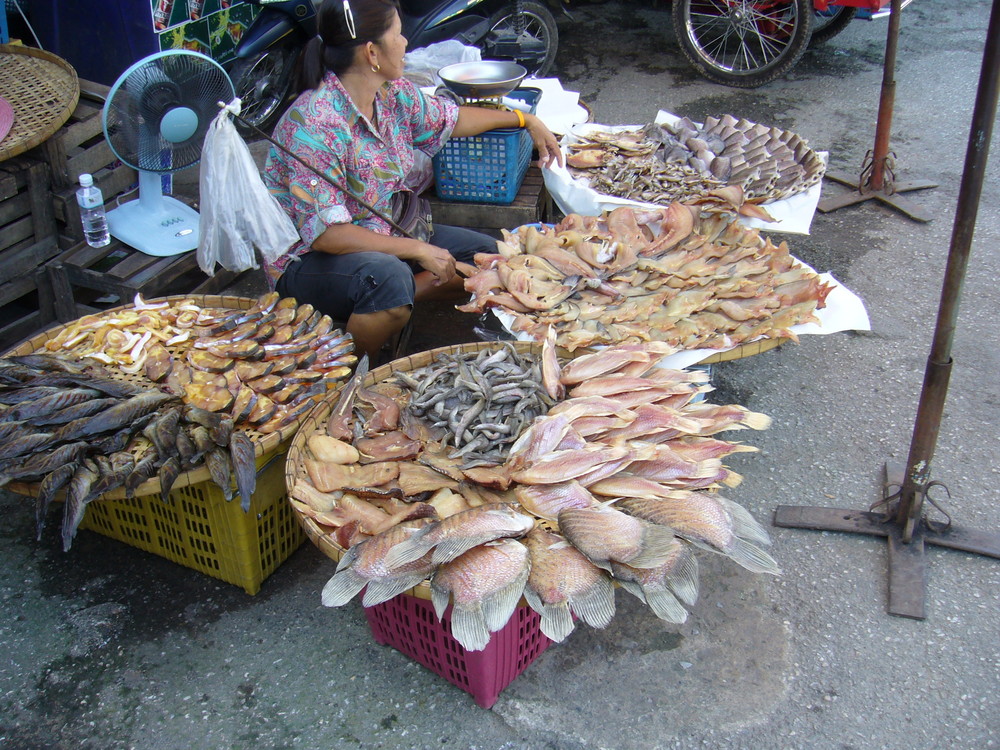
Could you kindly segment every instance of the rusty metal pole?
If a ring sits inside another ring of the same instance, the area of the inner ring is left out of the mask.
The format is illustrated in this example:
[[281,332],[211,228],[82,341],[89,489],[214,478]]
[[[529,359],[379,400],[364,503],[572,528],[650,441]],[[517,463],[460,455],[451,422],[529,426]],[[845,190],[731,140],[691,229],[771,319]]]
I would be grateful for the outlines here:
[[918,489],[926,485],[939,432],[952,364],[951,352],[964,277],[967,269],[997,108],[1000,77],[1000,0],[995,0],[987,35],[979,87],[971,124],[969,140],[934,337],[926,368],[897,516],[897,523],[905,525],[903,540],[908,543],[912,539],[913,523],[921,510]]
[[872,159],[872,168],[868,184],[859,186],[862,191],[869,189],[879,192],[883,191],[885,186],[885,173],[886,159],[889,154],[890,136],[896,88],[895,75],[896,59],[901,13],[901,0],[891,0],[883,72]]
[[821,199],[816,209],[825,213],[873,199],[900,211],[912,219],[928,223],[933,217],[900,193],[936,187],[936,183],[924,180],[895,181],[893,156],[890,152],[890,137],[896,87],[895,76],[896,57],[902,12],[902,0],[891,0],[883,68],[883,76],[880,94],[874,146],[866,155],[863,161],[860,176],[828,170],[825,175],[825,179],[854,188],[853,192],[844,193]]
[[[888,610],[891,614],[918,619],[925,618],[926,580],[925,543],[1000,559],[1000,533],[981,531],[951,524],[933,524],[920,513],[929,488],[937,483],[929,481],[931,463],[939,433],[952,364],[951,351],[964,277],[966,272],[981,195],[1000,88],[1000,0],[993,0],[982,66],[935,331],[926,371],[906,466],[883,466],[882,495],[869,511],[823,507],[777,506],[773,523],[779,527],[860,533],[888,538],[889,588]],[[890,507],[891,513],[874,512],[876,508]]]

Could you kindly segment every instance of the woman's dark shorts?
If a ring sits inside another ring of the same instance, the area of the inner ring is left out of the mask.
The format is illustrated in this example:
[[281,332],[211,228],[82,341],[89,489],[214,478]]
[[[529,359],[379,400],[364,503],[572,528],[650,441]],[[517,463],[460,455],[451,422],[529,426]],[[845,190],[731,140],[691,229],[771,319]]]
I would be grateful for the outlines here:
[[[409,263],[387,254],[375,252],[335,255],[319,252],[308,252],[289,265],[277,283],[277,291],[283,296],[293,297],[301,304],[307,302],[337,321],[346,321],[352,313],[367,314],[413,304],[415,291],[414,271]],[[475,253],[496,253],[496,240],[482,233],[458,227],[435,225],[430,243],[448,250],[457,261],[472,264]]]

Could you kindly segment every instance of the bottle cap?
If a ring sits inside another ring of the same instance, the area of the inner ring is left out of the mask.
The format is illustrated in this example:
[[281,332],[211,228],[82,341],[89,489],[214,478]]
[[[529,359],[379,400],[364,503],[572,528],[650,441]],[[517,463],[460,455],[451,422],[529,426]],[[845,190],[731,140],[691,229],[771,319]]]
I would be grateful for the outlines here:
[[93,185],[93,178],[91,174],[87,173],[82,173],[79,177],[79,182],[81,186],[85,187],[89,187]]

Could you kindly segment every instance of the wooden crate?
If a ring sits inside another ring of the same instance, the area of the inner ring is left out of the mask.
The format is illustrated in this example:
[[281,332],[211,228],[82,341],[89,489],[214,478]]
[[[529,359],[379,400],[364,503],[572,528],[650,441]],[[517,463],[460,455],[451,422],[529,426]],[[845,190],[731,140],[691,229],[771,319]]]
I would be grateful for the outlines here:
[[134,187],[138,179],[136,171],[120,163],[104,137],[101,113],[110,87],[81,79],[79,103],[67,123],[41,145],[32,150],[31,154],[49,165],[52,177],[52,195],[53,209],[61,237],[61,246],[65,249],[84,239],[79,210],[75,198],[80,173],[93,174],[95,185],[101,189],[107,203]]
[[523,182],[512,204],[500,204],[447,202],[440,199],[430,190],[426,196],[430,201],[433,221],[440,224],[488,230],[511,229],[527,224],[548,221],[553,212],[550,197],[546,191],[541,170],[535,166],[530,166]]
[[56,226],[49,194],[50,183],[48,166],[24,155],[0,162],[0,348],[4,349],[43,328],[54,320],[52,294],[44,267],[45,262],[59,253]]
[[[131,302],[137,292],[147,299],[172,294],[215,294],[233,283],[240,274],[223,270],[208,278],[199,268],[195,251],[168,257],[151,256],[134,249],[113,238],[110,244],[101,248],[92,248],[84,242],[78,243],[48,263],[48,275],[55,299],[54,308],[56,318],[64,323],[103,308]],[[101,303],[97,300],[112,294],[119,299]]]

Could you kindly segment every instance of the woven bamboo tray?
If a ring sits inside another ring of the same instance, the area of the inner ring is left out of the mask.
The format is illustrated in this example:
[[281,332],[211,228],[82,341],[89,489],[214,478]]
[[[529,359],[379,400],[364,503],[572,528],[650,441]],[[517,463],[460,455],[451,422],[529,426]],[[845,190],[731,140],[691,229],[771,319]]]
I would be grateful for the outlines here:
[[[202,308],[233,310],[249,309],[257,300],[252,298],[216,295],[174,295],[146,301],[152,303],[164,301],[172,302],[191,300]],[[252,429],[244,429],[255,446],[255,454],[258,460],[274,452],[296,432],[301,422],[294,422],[275,432],[265,434]],[[62,326],[55,327],[26,340],[13,349],[7,352],[5,356],[13,356],[33,353],[44,349],[44,344],[75,323],[68,323]],[[207,467],[201,466],[178,476],[173,486],[177,489],[211,480]],[[150,388],[158,387],[141,372],[136,374],[126,373],[107,366],[113,377]],[[135,489],[136,496],[155,494],[160,490],[159,481],[154,476]],[[34,495],[38,484],[11,483],[8,488],[19,494]],[[106,498],[119,499],[125,496],[124,489],[118,488],[101,496]],[[132,303],[107,310],[99,314],[110,316],[117,312],[133,308]],[[145,453],[147,446],[141,442],[134,450],[137,457]],[[176,349],[170,348],[172,354],[176,353]]]
[[20,154],[42,143],[55,133],[68,119],[76,107],[80,92],[77,74],[71,65],[60,57],[36,48],[9,44],[0,46],[0,95],[11,104],[13,111],[13,126],[0,143],[0,161]]
[[[325,397],[303,420],[288,449],[285,467],[286,489],[290,495],[297,479],[305,475],[304,460],[306,453],[306,443],[313,434],[325,431],[326,421],[337,402],[340,390]],[[452,354],[497,349],[503,345],[496,342],[476,342],[437,348],[395,360],[371,371],[365,379],[363,385],[370,386],[388,379],[396,371],[408,372],[428,365],[440,354]],[[339,561],[345,550],[316,522],[296,510],[295,513],[307,536],[322,552],[335,561]],[[519,353],[540,355],[542,346],[532,342],[511,342]],[[430,584],[426,580],[406,593],[425,599],[430,599]]]

